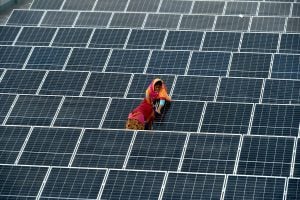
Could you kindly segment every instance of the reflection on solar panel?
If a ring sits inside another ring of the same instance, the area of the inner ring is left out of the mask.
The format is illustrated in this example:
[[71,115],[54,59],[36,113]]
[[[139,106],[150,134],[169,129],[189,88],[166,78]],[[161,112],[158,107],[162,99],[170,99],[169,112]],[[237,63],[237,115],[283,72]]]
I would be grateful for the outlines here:
[[[27,0],[29,8],[15,9],[7,19],[5,14],[0,30],[0,199],[142,199],[182,199],[224,200],[259,199],[290,200],[300,199],[300,31],[300,4],[298,0],[136,0]],[[156,113],[152,130],[126,130],[125,125],[129,113],[143,101],[146,90],[154,78],[162,78],[173,101],[165,103],[161,115]]]

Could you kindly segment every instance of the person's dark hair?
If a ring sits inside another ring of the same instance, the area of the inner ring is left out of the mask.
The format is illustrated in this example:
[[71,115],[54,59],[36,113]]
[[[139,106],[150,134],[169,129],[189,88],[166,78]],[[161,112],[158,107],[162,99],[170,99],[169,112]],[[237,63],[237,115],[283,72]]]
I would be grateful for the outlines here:
[[162,82],[163,81],[159,80],[153,85],[156,86],[162,86]]

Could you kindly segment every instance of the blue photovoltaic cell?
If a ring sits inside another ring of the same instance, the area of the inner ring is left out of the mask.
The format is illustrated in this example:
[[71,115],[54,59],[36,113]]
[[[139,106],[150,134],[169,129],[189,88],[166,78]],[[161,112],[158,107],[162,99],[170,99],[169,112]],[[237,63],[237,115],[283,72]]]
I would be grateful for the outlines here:
[[22,125],[43,126],[50,126],[51,123],[60,103],[62,97],[54,96],[34,96],[20,95],[10,115],[6,124],[11,125]]
[[188,51],[153,51],[148,65],[147,68],[147,73],[154,74],[182,74],[182,76],[185,72],[189,57],[190,52]]
[[124,200],[135,199],[158,199],[163,182],[164,176],[164,172],[140,171],[129,171],[119,170],[121,171],[114,170],[110,170],[103,192],[100,199],[120,199]]
[[202,49],[204,51],[236,51],[238,50],[241,34],[242,33],[226,32],[206,32],[206,33]]
[[60,70],[62,69],[66,61],[70,51],[70,48],[61,48],[41,47],[35,47],[26,65],[26,69],[31,69]]
[[1,124],[4,120],[13,102],[15,98],[15,95],[4,94],[0,94],[0,122]]
[[179,29],[184,30],[211,30],[213,27],[215,17],[214,16],[206,15],[183,15],[182,20],[181,20]]
[[288,180],[288,184],[287,195],[286,199],[289,200],[299,199],[300,197],[300,179],[293,178],[289,178]]
[[284,54],[275,54],[273,64],[271,76],[273,78],[293,79],[300,79],[300,64],[299,66],[300,60],[300,55],[292,54],[288,55]]
[[297,144],[296,154],[295,161],[293,175],[295,177],[300,177],[300,140],[298,137]]
[[5,126],[4,126],[0,126],[0,163],[3,164],[14,164],[19,153],[28,133],[30,128],[28,127]]
[[149,56],[150,51],[148,50],[130,50],[114,49],[109,59],[109,61],[105,70],[105,72],[116,72],[135,73],[143,73],[145,67]]
[[32,26],[38,25],[43,15],[44,11],[23,10],[22,10],[14,10],[8,20],[6,24],[7,25]]
[[105,170],[93,169],[88,169],[66,168],[53,168],[51,171],[41,195],[41,199],[96,199],[98,194],[105,174]]
[[108,102],[108,98],[96,98],[70,97],[66,97],[55,121],[54,126],[71,127],[97,128],[98,128]]
[[218,81],[218,77],[209,77],[187,76],[178,76],[177,79],[175,87],[172,95],[172,99],[177,100],[192,100],[209,101],[213,101],[215,94]]
[[193,75],[214,76],[225,76],[227,72],[229,62],[230,58],[230,53],[222,52],[193,52],[192,56],[187,73],[189,75]]
[[159,78],[163,80],[166,86],[168,92],[170,92],[174,79],[174,75],[169,75],[151,74],[134,74],[134,76],[129,89],[127,96],[127,98],[144,98],[146,94],[146,90],[150,84],[155,78]]
[[186,134],[180,133],[168,133],[154,132],[156,133],[148,132],[138,132],[134,142],[126,168],[127,169],[155,170],[173,171],[177,170],[185,142]]
[[41,23],[41,26],[46,26],[63,27],[71,27],[73,24],[75,20],[78,13],[76,12],[71,12],[53,11],[48,11],[44,17]]
[[240,139],[240,135],[211,134],[191,134],[189,140],[186,151],[182,166],[181,171],[190,172],[194,172],[232,174],[234,169],[235,162],[239,144]]
[[222,133],[242,134],[246,134],[248,130],[248,126],[250,121],[250,117],[252,108],[252,104],[225,103],[218,103],[208,102],[204,117],[203,123],[201,127],[201,132]]
[[80,13],[75,25],[77,27],[95,27],[97,28],[102,27],[106,27],[112,14],[113,13],[95,12],[80,12]]
[[90,42],[89,47],[94,48],[123,48],[124,45],[126,41],[127,37],[129,33],[129,29],[96,29],[94,33]]
[[170,31],[168,34],[164,47],[164,49],[169,50],[199,50],[200,48],[201,43],[203,34],[203,32],[189,31]]
[[89,40],[91,36],[92,30],[93,29],[77,28],[60,28],[58,31],[52,44],[52,46],[56,46],[75,47],[86,47]]
[[21,70],[7,70],[3,78],[0,83],[0,93],[9,93],[28,94],[35,94],[41,83],[45,73],[45,71],[22,70]]
[[133,131],[122,131],[106,130],[86,129],[75,156],[74,160],[72,164],[73,167],[85,167],[108,168],[117,168],[122,169],[133,135]]
[[151,29],[176,29],[180,19],[180,15],[178,14],[158,14],[152,13],[154,14],[149,14],[146,20],[146,22],[144,26],[144,28]]
[[127,74],[107,73],[92,73],[89,79],[83,94],[83,96],[89,96],[110,97],[123,97],[124,95],[131,76],[131,74]]
[[192,4],[194,2],[190,1],[186,1],[182,0],[177,1],[169,0],[163,0],[159,10],[159,12],[168,13],[181,13],[179,14],[187,13],[191,10]]
[[0,180],[0,192],[1,190],[0,197],[2,199],[35,199],[38,194],[39,190],[42,185],[45,176],[47,171],[46,167],[21,166],[8,166],[0,165],[0,172],[1,176]]
[[234,53],[232,59],[231,66],[229,74],[230,77],[249,77],[262,78],[266,78],[268,77],[271,59],[271,54],[245,53]]
[[257,103],[259,102],[263,79],[257,79],[235,78],[222,78],[221,81],[220,87],[218,92],[217,101],[226,102],[240,102]]
[[62,9],[65,10],[92,10],[93,6],[94,5],[96,0],[84,0],[84,4],[82,1],[83,0],[65,0],[64,5]]
[[130,0],[126,11],[129,12],[129,11],[138,12],[156,12],[158,9],[160,2],[160,0],[150,0],[152,1],[146,0]]
[[300,34],[282,34],[280,45],[279,53],[292,53],[299,54],[300,52]]
[[283,176],[288,177],[290,174],[291,165],[293,150],[294,142],[294,138],[288,137],[276,137],[254,136],[244,136],[238,165],[237,174],[255,175],[270,176]]
[[266,135],[290,136],[298,136],[299,125],[300,119],[300,106],[296,105],[275,105],[261,104],[257,104],[255,110],[253,121],[252,123],[251,134]]
[[300,81],[296,80],[289,80],[271,79],[267,79],[265,85],[265,86],[262,103],[266,103],[287,104],[300,104]]
[[20,35],[17,40],[15,44],[17,45],[21,45],[40,46],[48,46],[52,40],[56,31],[56,28],[37,27],[24,27],[22,30]]
[[207,175],[203,174],[183,173],[169,173],[167,181],[165,187],[162,199],[166,200],[173,199],[183,199],[181,200],[187,199],[191,200],[202,199],[208,200],[219,199],[221,198],[222,189],[224,180],[224,175]]
[[171,105],[167,104],[164,107],[162,112],[163,114],[155,120],[153,129],[155,130],[170,131],[177,131],[196,132],[198,129],[199,124],[202,110],[204,105],[204,102],[182,101],[173,101],[169,104]]
[[26,59],[29,54],[31,48],[29,47],[25,47],[7,46],[0,46],[0,67],[2,68],[6,68],[21,69],[23,66]]
[[164,30],[141,30],[133,29],[130,35],[126,48],[131,49],[161,49],[165,37],[166,31]]
[[287,33],[296,33],[298,32],[299,34],[300,30],[300,25],[299,27],[300,22],[300,18],[288,18],[286,30]]
[[247,31],[250,19],[250,17],[246,16],[245,17],[235,16],[218,16],[217,19],[215,26],[215,31]]
[[50,0],[52,1],[46,0],[34,0],[30,8],[31,9],[49,9],[47,10],[56,9],[56,10],[60,9],[61,5],[63,4],[64,0]]
[[279,34],[267,33],[245,33],[243,37],[241,48],[240,52],[256,52],[271,53],[275,53],[277,49],[278,40]]
[[141,28],[143,24],[146,13],[114,13],[114,14],[111,21],[110,22],[109,27],[112,28]]
[[285,178],[266,177],[244,176],[237,176],[229,175],[226,188],[224,200],[230,200],[253,199],[263,199],[282,200],[283,198],[285,183]]
[[101,49],[81,48],[74,48],[66,66],[66,70],[88,71],[102,71],[106,61],[109,53],[109,49]]
[[0,34],[1,36],[0,41],[0,45],[12,45],[16,37],[20,30],[20,27],[6,26],[0,26]]
[[102,1],[97,1],[97,3],[95,7],[95,10],[98,11],[98,10],[103,11],[124,11],[128,2],[128,0],[113,0],[115,1],[109,0],[100,0]]
[[64,95],[75,96],[79,96],[80,93],[82,89],[88,74],[87,72],[83,72],[53,71],[49,71],[40,91],[39,94],[46,95]]
[[80,129],[69,129],[63,128],[65,129],[53,128],[41,128],[35,127],[33,130],[28,141],[19,161],[18,164],[30,165],[59,166],[68,166],[75,147],[81,131]]

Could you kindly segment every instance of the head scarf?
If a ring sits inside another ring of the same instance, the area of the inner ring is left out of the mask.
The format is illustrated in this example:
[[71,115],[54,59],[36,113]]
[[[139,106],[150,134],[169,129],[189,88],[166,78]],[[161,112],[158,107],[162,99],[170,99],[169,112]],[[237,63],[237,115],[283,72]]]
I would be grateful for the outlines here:
[[[154,79],[148,87],[146,91],[146,96],[149,96],[150,100],[152,101],[160,99],[160,100],[164,100],[171,101],[171,97],[168,95],[166,86],[162,80],[158,78],[157,78],[155,79]],[[155,91],[154,86],[156,82],[157,82],[160,81],[162,82],[162,86],[159,92]]]

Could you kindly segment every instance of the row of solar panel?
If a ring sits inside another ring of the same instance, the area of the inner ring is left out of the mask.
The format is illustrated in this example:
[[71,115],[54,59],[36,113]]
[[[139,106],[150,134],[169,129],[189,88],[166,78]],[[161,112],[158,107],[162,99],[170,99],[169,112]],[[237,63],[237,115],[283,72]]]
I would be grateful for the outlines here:
[[165,132],[139,132],[135,133],[131,131],[121,130],[88,129],[84,130],[79,129],[39,127],[34,128],[17,126],[0,126],[1,150],[1,164],[35,165],[38,166],[55,166],[97,168],[122,169],[172,171],[202,173],[233,174],[248,175],[294,177],[300,177],[300,139],[292,137],[258,136],[252,135],[191,133]]
[[258,78],[300,79],[300,54],[256,53],[223,52],[187,51],[136,50],[122,49],[105,49],[83,48],[40,47],[2,46],[0,46],[0,68],[13,69],[29,69],[52,70],[86,71],[101,72],[141,73],[156,74],[191,75],[210,76],[247,77]]
[[130,28],[161,29],[199,30],[231,31],[269,32],[299,32],[300,28],[299,29],[300,18],[272,17],[267,17],[231,16],[224,16],[202,15],[190,15],[168,14],[159,14],[155,13],[151,14],[141,13],[121,13],[99,12],[73,12],[51,11],[14,10],[7,22],[6,25],[12,25],[35,26],[39,25],[44,26],[65,27],[69,27],[73,26],[78,27],[91,27]]
[[173,13],[196,14],[210,14],[217,15],[221,14],[228,15],[236,15],[240,14],[268,16],[300,16],[300,4],[293,0],[283,0],[282,2],[273,0],[275,2],[270,2],[248,1],[246,2],[242,0],[240,1],[211,1],[175,0],[152,0],[150,1],[144,0],[85,0],[84,4],[79,0],[52,0],[50,4],[48,0],[35,0],[30,8],[33,9],[76,10],[111,11],[141,12],[154,12]]
[[18,45],[41,46],[76,47],[103,48],[119,48],[134,49],[175,50],[230,51],[273,53],[277,52],[282,53],[288,53],[295,54],[300,53],[300,47],[297,45],[300,41],[300,34],[252,33],[216,32],[179,31],[154,30],[122,29],[100,29],[78,28],[61,28],[39,27],[22,27],[0,26],[1,41],[0,42],[1,45]]
[[226,199],[236,200],[245,199],[265,199],[280,200],[284,199],[291,200],[298,199],[300,194],[298,189],[300,184],[300,179],[292,178],[286,179],[278,177],[245,176],[237,175],[231,175],[227,176],[221,175],[189,173],[183,173],[152,171],[118,170],[96,169],[68,168],[25,166],[0,165],[0,170],[3,181],[0,185],[1,194],[1,198],[40,198],[47,199],[51,198],[60,199]]
[[177,76],[174,84],[175,75],[136,74],[122,73],[121,74],[113,73],[97,73],[65,71],[18,70],[1,70],[1,71],[0,93],[30,94],[51,95],[81,96],[92,97],[114,97],[143,98],[145,91],[152,79],[159,77],[164,80],[171,91],[173,100],[215,101],[220,102],[270,103],[283,104],[300,104],[300,80],[294,80],[272,79],[240,78],[212,77],[198,76]]
[[[245,134],[262,135],[295,136],[299,135],[300,105],[270,104],[232,103],[218,102],[184,101],[173,101],[170,105],[165,106],[165,110],[163,115],[157,118],[154,124],[154,130],[169,131],[203,132],[220,133]],[[140,103],[141,99],[119,98],[74,97],[56,96],[26,95],[1,94],[1,116],[0,120],[3,125],[19,125],[42,126],[68,127],[101,128],[124,129],[126,120],[129,113]]]

